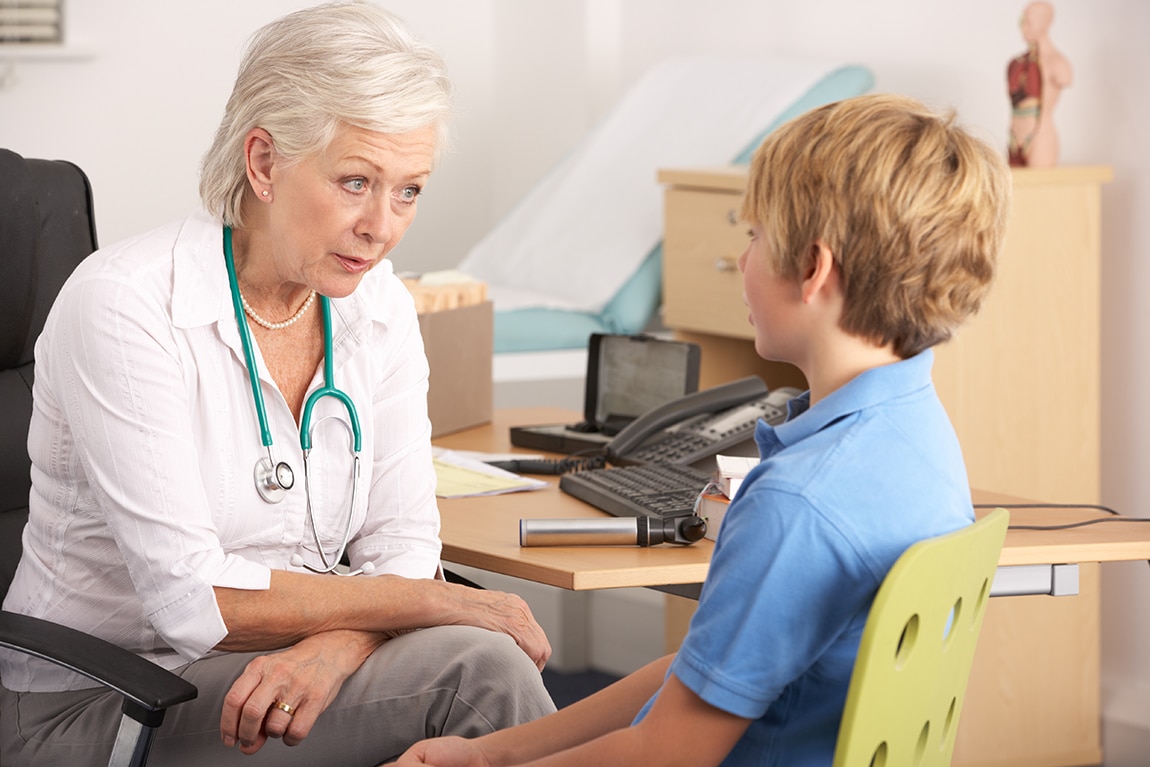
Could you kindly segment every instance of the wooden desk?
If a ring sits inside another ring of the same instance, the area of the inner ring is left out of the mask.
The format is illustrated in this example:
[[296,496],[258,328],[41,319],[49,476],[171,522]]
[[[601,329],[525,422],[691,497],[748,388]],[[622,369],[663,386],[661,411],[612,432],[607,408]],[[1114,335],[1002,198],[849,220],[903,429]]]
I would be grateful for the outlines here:
[[[657,586],[698,583],[704,580],[714,545],[707,539],[690,546],[628,547],[518,547],[520,518],[598,518],[608,515],[558,490],[558,478],[549,478],[549,487],[542,490],[495,496],[440,500],[444,560],[572,590]],[[1067,530],[1009,530],[999,562],[1004,567],[1150,559],[1150,523],[1114,522]],[[437,446],[488,452],[526,452],[510,446],[509,426],[576,422],[581,415],[573,411],[553,408],[527,408],[496,411],[493,423],[436,439]],[[974,490],[975,503],[1011,507],[1011,525],[1058,525],[1110,516],[1090,508],[1040,509],[1017,507],[1029,501],[998,493]]]
[[[558,489],[558,477],[540,477],[549,480],[547,489],[495,496],[439,500],[442,522],[443,560],[572,590],[654,586],[701,582],[707,571],[713,545],[708,539],[689,547],[667,546],[647,549],[635,547],[518,547],[520,518],[566,518],[608,516]],[[557,408],[527,408],[495,411],[493,423],[436,439],[435,444],[442,447],[498,453],[514,451],[529,452],[510,446],[509,426],[577,422],[582,414]]]

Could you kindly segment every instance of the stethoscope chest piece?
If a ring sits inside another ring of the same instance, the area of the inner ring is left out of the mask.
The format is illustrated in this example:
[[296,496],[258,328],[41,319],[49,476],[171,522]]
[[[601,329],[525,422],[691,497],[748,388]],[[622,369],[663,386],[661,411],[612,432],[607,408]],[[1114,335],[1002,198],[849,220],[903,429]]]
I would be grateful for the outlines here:
[[294,472],[286,462],[273,463],[270,457],[262,457],[257,462],[254,468],[254,474],[256,489],[263,500],[269,503],[279,503],[284,499],[287,490],[291,489],[294,484]]

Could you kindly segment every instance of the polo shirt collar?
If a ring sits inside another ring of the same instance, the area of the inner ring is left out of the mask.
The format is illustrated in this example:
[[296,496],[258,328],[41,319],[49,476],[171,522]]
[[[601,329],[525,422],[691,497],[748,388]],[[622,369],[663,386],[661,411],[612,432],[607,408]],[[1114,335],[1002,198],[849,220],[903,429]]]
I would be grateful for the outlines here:
[[795,444],[840,420],[868,408],[911,394],[932,385],[933,349],[928,348],[914,357],[867,370],[814,405],[810,406],[810,391],[805,392],[788,403],[788,420],[774,427],[760,420],[756,429],[756,440],[764,454]]

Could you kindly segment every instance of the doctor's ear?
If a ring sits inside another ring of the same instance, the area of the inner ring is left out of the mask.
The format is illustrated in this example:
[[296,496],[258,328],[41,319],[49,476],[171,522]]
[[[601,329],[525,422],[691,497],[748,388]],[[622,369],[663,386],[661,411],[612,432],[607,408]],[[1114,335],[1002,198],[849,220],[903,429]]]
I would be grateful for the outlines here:
[[276,155],[274,141],[269,133],[265,130],[257,127],[250,130],[245,137],[244,144],[246,171],[249,183],[258,196],[265,200],[270,199],[270,190],[272,183],[272,169],[275,163]]

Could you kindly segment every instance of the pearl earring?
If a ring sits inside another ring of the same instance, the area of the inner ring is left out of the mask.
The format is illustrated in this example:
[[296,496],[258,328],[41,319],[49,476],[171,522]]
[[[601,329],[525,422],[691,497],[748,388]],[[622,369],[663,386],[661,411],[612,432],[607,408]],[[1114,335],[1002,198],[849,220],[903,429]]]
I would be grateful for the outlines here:
[[261,194],[265,197],[268,197],[270,193],[269,192],[268,190],[263,190]]

